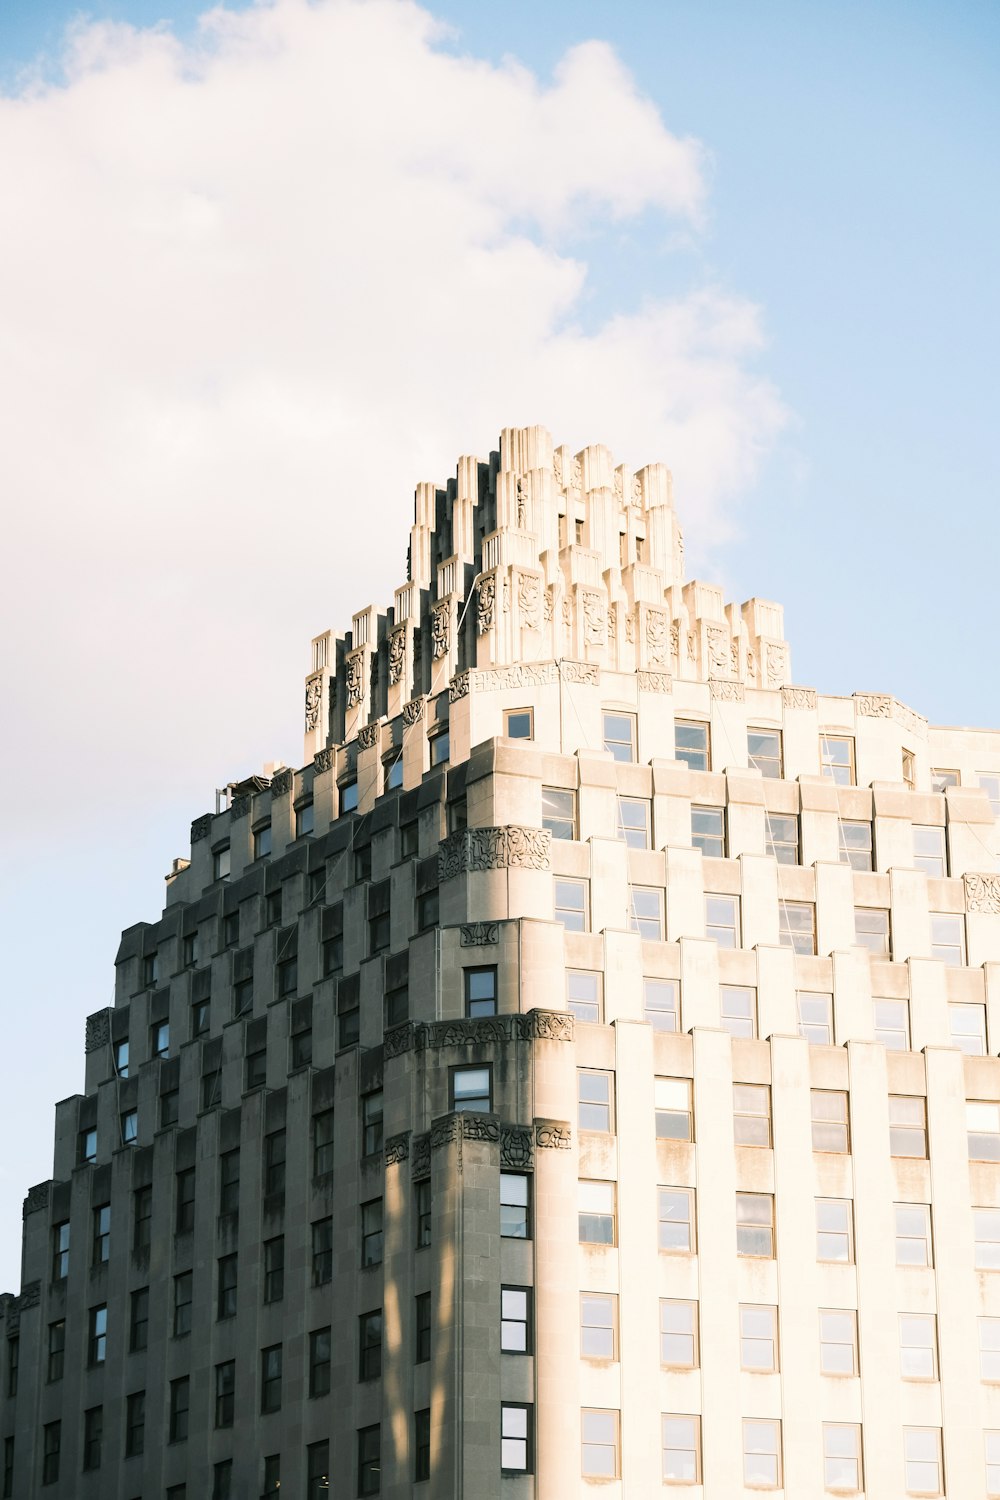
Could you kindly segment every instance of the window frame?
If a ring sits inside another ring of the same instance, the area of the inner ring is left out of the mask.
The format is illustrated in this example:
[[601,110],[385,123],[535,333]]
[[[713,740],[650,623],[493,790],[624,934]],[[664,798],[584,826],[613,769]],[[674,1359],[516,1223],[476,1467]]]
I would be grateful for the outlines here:
[[[706,938],[716,941],[719,947],[728,951],[739,949],[742,945],[741,916],[741,898],[737,895],[713,892],[705,892],[705,916]],[[722,903],[730,903],[731,907],[726,920],[722,920]],[[732,941],[724,940],[720,937],[720,933],[732,933]]]
[[[781,728],[765,728],[754,726],[747,726],[747,754],[748,766],[758,770],[764,779],[783,779],[783,736]],[[755,735],[759,741],[774,741],[776,748],[776,753],[772,750],[765,754],[753,750],[752,745]]]
[[[659,1343],[661,1367],[680,1370],[700,1368],[699,1326],[699,1302],[695,1299],[667,1298],[659,1297]],[[670,1358],[670,1341],[690,1341],[690,1358]],[[669,1321],[669,1309],[686,1309],[685,1320],[687,1327],[665,1326]]]
[[[819,1310],[819,1358],[821,1375],[839,1378],[853,1378],[859,1375],[859,1352],[857,1318],[856,1310],[849,1308],[821,1308]],[[827,1367],[824,1361],[824,1349],[850,1349],[850,1368]],[[848,1338],[833,1336],[842,1331],[823,1324],[825,1319],[847,1319]]]
[[[602,708],[602,747],[605,753],[610,753],[615,763],[636,764],[638,752],[638,717],[635,712],[624,709]],[[624,739],[617,735],[608,735],[609,723],[612,719],[619,721],[619,727],[625,726],[628,730],[628,740]],[[628,755],[618,753],[621,747],[627,747]]]
[[[706,772],[711,770],[711,727],[708,720],[674,719],[674,759],[687,765],[689,769]],[[694,741],[700,736],[704,739],[703,747],[696,743],[684,744],[678,734],[678,729],[684,731],[684,735]]]
[[[738,1310],[740,1353],[740,1370],[761,1374],[778,1374],[780,1369],[779,1310],[775,1304],[757,1303],[741,1303]],[[770,1346],[770,1363],[755,1361],[751,1356],[750,1346]],[[763,1325],[765,1313],[768,1331],[754,1329],[750,1318],[760,1316]]]
[[[503,729],[504,737],[514,739],[530,741],[534,740],[534,709],[532,705],[520,708],[508,708],[503,710]],[[512,732],[512,722],[521,719],[526,719],[526,732]]]

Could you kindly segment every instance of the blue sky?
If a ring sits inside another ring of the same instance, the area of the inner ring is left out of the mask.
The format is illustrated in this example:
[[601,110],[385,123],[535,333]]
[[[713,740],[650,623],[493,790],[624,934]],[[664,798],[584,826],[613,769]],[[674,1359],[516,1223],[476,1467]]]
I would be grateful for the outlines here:
[[[510,419],[548,422],[570,441],[616,441],[627,460],[672,462],[692,572],[784,603],[795,681],[835,692],[888,690],[937,722],[999,724],[995,591],[1000,476],[995,429],[1000,341],[1000,7],[979,3],[563,3],[431,4],[452,37],[386,45],[386,72],[446,56],[479,60],[498,112],[529,113],[574,45],[598,38],[614,52],[589,55],[595,131],[570,103],[551,160],[552,216],[543,174],[532,177],[514,127],[474,138],[479,163],[452,153],[478,97],[455,70],[442,79],[441,173],[420,197],[384,165],[413,126],[412,102],[369,120],[363,96],[328,127],[365,169],[337,181],[337,220],[315,226],[294,181],[316,179],[307,137],[325,133],[301,22],[289,23],[282,72],[265,46],[245,88],[235,66],[192,84],[149,50],[137,64],[118,39],[66,81],[58,59],[77,6],[7,0],[0,26],[0,158],[4,160],[0,323],[23,442],[0,479],[20,514],[4,688],[17,727],[5,746],[7,787],[29,781],[46,810],[14,820],[2,902],[14,960],[3,1139],[24,1144],[0,1163],[0,1286],[16,1284],[20,1195],[49,1170],[52,1098],[80,1087],[83,1016],[108,1002],[118,930],[159,910],[163,874],[218,783],[298,751],[299,696],[308,638],[399,583],[413,482],[447,475],[459,450],[483,450]],[[579,338],[599,369],[615,319],[624,319],[637,383],[688,382],[718,356],[700,401],[711,408],[702,462],[665,397],[645,415],[620,377],[571,434],[556,394]],[[492,306],[454,293],[456,326],[437,347],[433,320],[485,246],[507,292],[523,288],[525,352],[497,373],[497,350],[507,335]],[[348,257],[359,225],[384,213],[374,251],[383,289],[395,270],[376,258],[396,230],[425,215],[435,254],[407,253],[413,293],[379,326],[380,284]],[[409,376],[383,395],[394,500],[379,494],[391,547],[367,545],[351,446],[382,447],[377,394],[393,370]],[[383,347],[364,404],[351,406],[326,353],[374,324]],[[201,5],[121,2],[91,7],[90,17],[163,28],[189,45]],[[659,345],[643,343],[643,323],[701,296],[709,305],[695,357],[673,360],[667,321]],[[319,341],[289,338],[340,280],[354,289]],[[409,417],[415,387],[436,370],[454,425]],[[474,234],[439,288],[434,266],[452,252],[467,182]],[[263,128],[226,129],[255,88],[272,112]],[[246,297],[228,306],[246,246],[265,246]],[[446,384],[474,329],[473,398]],[[272,506],[289,506],[290,546],[276,540]],[[300,95],[310,112],[299,135],[286,127]],[[284,418],[254,447],[261,409]],[[199,167],[198,134],[213,145],[212,177]],[[45,933],[53,902],[63,912],[57,945]],[[515,412],[517,368],[534,409]],[[575,172],[587,205],[558,189]],[[38,1016],[53,1040],[39,1057]],[[288,299],[283,327],[266,315]],[[216,232],[227,213],[239,240]],[[303,568],[295,536],[314,547]]]

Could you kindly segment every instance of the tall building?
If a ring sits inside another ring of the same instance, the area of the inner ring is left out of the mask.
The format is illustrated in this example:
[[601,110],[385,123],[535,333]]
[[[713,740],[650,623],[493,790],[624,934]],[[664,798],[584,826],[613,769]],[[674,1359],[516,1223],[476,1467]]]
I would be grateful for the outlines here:
[[1,1495],[19,1500],[306,1500],[377,1495],[389,1500],[640,1500],[674,1491],[720,1500],[772,1490],[802,1500],[828,1494],[1000,1496],[1000,732],[938,728],[885,692],[833,697],[794,683],[778,604],[726,605],[718,587],[683,580],[683,547],[665,467],[630,470],[599,445],[575,455],[531,427],[505,431],[488,462],[465,456],[447,488],[418,487],[407,577],[389,609],[355,613],[349,634],[317,637],[305,690],[305,764],[236,783],[191,827],[191,854],[169,873],[164,914],[122,934],[114,1007],[87,1018],[85,1092],[57,1104],[53,1177],[26,1196],[22,1289],[5,1300]]

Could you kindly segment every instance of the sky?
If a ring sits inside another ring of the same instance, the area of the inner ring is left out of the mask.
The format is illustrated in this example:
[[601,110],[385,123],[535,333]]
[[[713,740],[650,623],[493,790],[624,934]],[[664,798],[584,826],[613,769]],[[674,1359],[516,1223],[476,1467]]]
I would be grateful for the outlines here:
[[18,1289],[21,1197],[51,1172],[53,1102],[82,1088],[84,1016],[111,1002],[119,930],[160,915],[164,875],[217,786],[301,753],[301,696],[310,640],[401,584],[415,482],[447,479],[460,452],[487,455],[504,425],[541,422],[571,446],[604,441],[630,466],[661,459],[672,467],[690,574],[784,603],[794,682],[832,692],[889,691],[938,723],[999,725],[995,589],[1000,471],[994,434],[1000,357],[1000,7],[974,0],[818,4],[760,0],[547,0],[436,0],[289,0],[208,8],[185,0],[96,0],[88,13],[58,0],[7,0],[0,15],[0,472],[6,563],[0,606],[5,805],[0,910],[7,978],[0,1118],[0,1288]]

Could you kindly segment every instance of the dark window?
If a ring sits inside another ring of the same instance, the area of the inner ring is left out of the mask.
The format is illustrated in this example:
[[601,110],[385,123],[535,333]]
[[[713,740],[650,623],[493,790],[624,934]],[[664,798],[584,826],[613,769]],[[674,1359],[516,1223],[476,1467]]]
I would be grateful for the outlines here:
[[188,1271],[174,1276],[174,1294],[173,1335],[176,1337],[190,1334],[192,1321],[193,1273]]
[[99,1406],[84,1411],[84,1427],[82,1467],[85,1472],[100,1468],[103,1433],[103,1408]]
[[237,945],[239,941],[239,911],[226,914],[223,920],[222,940],[225,947],[232,947]]
[[332,1216],[312,1223],[312,1282],[314,1286],[326,1284],[332,1280],[333,1228]]
[[325,864],[310,871],[307,878],[306,892],[308,905],[313,905],[320,901],[325,891],[327,880]]
[[277,964],[277,989],[278,995],[284,997],[295,993],[298,985],[297,962],[297,956],[292,956]]
[[220,1214],[229,1214],[238,1212],[239,1204],[240,1160],[239,1147],[221,1154],[220,1162],[220,1197],[219,1210]]
[[301,837],[314,832],[314,804],[310,801],[295,807],[295,838]]
[[203,1110],[210,1110],[219,1104],[221,1096],[221,1069],[215,1068],[203,1073],[201,1081],[201,1105]]
[[70,1226],[69,1220],[53,1225],[52,1231],[52,1280],[58,1280],[65,1279],[68,1274],[69,1264]]
[[385,1025],[387,1029],[405,1022],[409,1015],[408,992],[408,979],[385,992]]
[[430,1479],[431,1471],[430,1409],[424,1409],[414,1413],[414,1480],[417,1482]]
[[[430,762],[433,767],[447,762],[450,756],[450,740],[449,731],[446,729],[430,739]],[[358,1491],[365,1494],[378,1492],[374,1491]]]
[[419,931],[424,931],[436,925],[439,919],[439,888],[435,887],[417,897],[417,925]]
[[489,1112],[492,1108],[492,1090],[491,1067],[489,1065],[482,1067],[456,1067],[451,1070],[451,1108],[456,1111],[479,1112]]
[[270,1496],[279,1494],[281,1486],[281,1471],[280,1454],[265,1455],[264,1462],[264,1483],[263,1496]]
[[110,1241],[111,1208],[109,1203],[93,1208],[93,1235],[92,1258],[95,1265],[107,1263],[109,1259]]
[[62,1378],[64,1371],[65,1337],[65,1320],[61,1319],[50,1324],[48,1330],[48,1345],[47,1378],[49,1382],[57,1381]]
[[416,1228],[416,1248],[425,1248],[431,1244],[432,1224],[432,1204],[430,1179],[421,1179],[414,1184]]
[[284,1193],[286,1176],[286,1132],[284,1128],[266,1135],[265,1140],[264,1187],[265,1195]]
[[532,1353],[532,1289],[524,1287],[502,1286],[501,1291],[501,1349],[506,1352],[518,1354]]
[[[380,1425],[361,1428],[358,1432],[358,1497],[364,1497],[379,1494],[381,1489],[380,1434]],[[441,735],[438,740],[432,743],[432,751],[434,743],[440,743]]]
[[206,1000],[201,1000],[193,1003],[191,1007],[191,1030],[192,1038],[208,1033],[210,1025],[210,1002]]
[[317,1177],[332,1172],[334,1168],[334,1153],[335,1149],[334,1132],[334,1110],[328,1109],[313,1116],[313,1175]]
[[295,1070],[309,1065],[312,1060],[312,1046],[313,1036],[311,1028],[295,1032],[291,1039],[291,1068]]
[[374,955],[389,947],[390,939],[390,917],[389,912],[375,914],[369,920],[369,954]]
[[307,1449],[307,1486],[305,1500],[330,1500],[329,1483],[329,1444],[328,1439],[309,1445]]
[[265,923],[268,927],[281,923],[282,915],[282,892],[280,888],[268,893],[265,898]]
[[105,1303],[91,1308],[89,1314],[88,1359],[88,1365],[92,1366],[104,1363],[106,1359],[107,1329],[107,1307]]
[[120,1115],[120,1136],[122,1144],[126,1146],[136,1145],[138,1138],[138,1113],[136,1109],[123,1111]]
[[219,880],[228,878],[231,872],[231,846],[227,843],[213,851],[213,879]]
[[247,977],[234,983],[233,994],[233,1012],[235,1018],[249,1013],[253,1007],[253,977]]
[[227,1428],[233,1426],[235,1414],[235,1375],[236,1371],[235,1360],[229,1360],[215,1366],[215,1407],[214,1424],[216,1428]]
[[3,1473],[2,1490],[3,1500],[13,1500],[13,1488],[15,1441],[13,1436],[9,1436],[4,1439]]
[[418,1364],[429,1361],[431,1356],[431,1317],[432,1311],[431,1292],[416,1295],[414,1304],[415,1308],[414,1362]]
[[266,1085],[267,1057],[266,1048],[260,1048],[247,1054],[245,1068],[245,1087],[248,1091]]
[[361,1266],[366,1267],[380,1264],[383,1257],[383,1199],[377,1198],[361,1205]]
[[130,1301],[130,1323],[129,1346],[130,1352],[138,1352],[146,1349],[148,1340],[148,1325],[149,1291],[148,1286],[132,1291]]
[[191,1167],[176,1173],[176,1214],[175,1227],[177,1233],[191,1232],[194,1228],[195,1216],[195,1189],[196,1183],[195,1168]]
[[235,1253],[219,1258],[218,1263],[218,1279],[217,1318],[224,1319],[236,1315],[237,1305],[238,1273],[238,1257]]
[[464,969],[464,978],[465,1012],[471,1018],[496,1015],[497,1009],[497,966]]
[[129,1076],[129,1041],[125,1039],[114,1044],[114,1066],[116,1074],[122,1080]]
[[356,883],[370,881],[372,874],[372,852],[370,843],[356,848],[354,852],[354,878]]
[[500,1172],[500,1232],[502,1237],[530,1239],[530,1194],[529,1179],[525,1174]]
[[145,1400],[145,1390],[128,1394],[126,1412],[125,1457],[141,1456],[144,1450]]
[[265,1304],[282,1300],[284,1290],[284,1236],[279,1236],[264,1242],[264,1266],[263,1299]]
[[414,820],[400,826],[400,859],[414,858],[418,856],[419,848],[419,824]]
[[272,1413],[280,1410],[282,1399],[282,1346],[278,1344],[261,1350],[261,1413]]
[[152,1207],[153,1200],[152,1185],[146,1185],[135,1190],[133,1194],[133,1252],[138,1253],[148,1252],[151,1247]]
[[379,1088],[362,1096],[361,1105],[362,1140],[362,1154],[366,1156],[371,1155],[381,1150],[383,1142],[383,1091]]
[[507,710],[504,715],[504,732],[506,737],[533,740],[533,710],[530,708]]
[[272,846],[272,831],[270,821],[258,827],[253,834],[253,858],[257,859],[270,855]]
[[309,1353],[309,1397],[321,1397],[329,1394],[331,1387],[331,1327],[326,1327],[310,1332]]
[[359,1380],[364,1382],[381,1376],[382,1326],[382,1308],[361,1315],[359,1319]]
[[323,910],[322,914],[323,960],[323,972],[325,976],[343,969],[343,904],[339,902]]
[[170,1381],[169,1438],[170,1442],[186,1440],[188,1435],[190,1387],[189,1377],[185,1376]]
[[179,1115],[179,1091],[177,1088],[160,1093],[160,1128],[166,1128],[178,1122]]
[[159,981],[159,964],[158,955],[154,952],[143,957],[142,964],[142,983],[144,987],[150,987]]
[[338,1047],[344,1048],[357,1044],[360,1036],[360,975],[353,975],[340,981],[338,985],[337,1003],[338,1013]]
[[83,1164],[93,1164],[97,1158],[97,1127],[80,1130],[78,1137],[78,1163]]
[[161,1021],[152,1024],[150,1028],[150,1054],[152,1058],[164,1059],[169,1057],[169,1048],[170,1030],[168,1021]]
[[211,1495],[211,1500],[231,1500],[231,1490],[233,1463],[231,1459],[226,1459],[215,1463],[213,1471],[213,1485]]
[[42,1482],[45,1485],[58,1481],[60,1469],[61,1424],[58,1420],[44,1425],[43,1431],[43,1449]]

